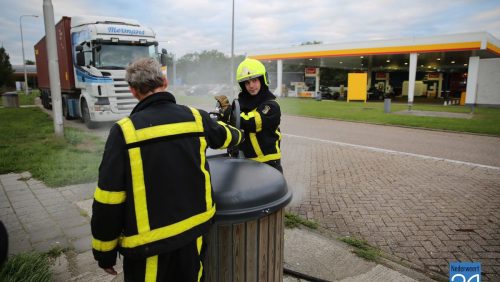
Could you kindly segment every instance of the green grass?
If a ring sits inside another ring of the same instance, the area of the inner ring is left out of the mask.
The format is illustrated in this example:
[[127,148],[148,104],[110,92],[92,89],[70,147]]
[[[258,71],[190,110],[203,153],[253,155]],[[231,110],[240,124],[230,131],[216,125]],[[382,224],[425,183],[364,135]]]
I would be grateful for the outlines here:
[[[33,90],[27,95],[24,94],[24,91],[17,91],[19,97],[19,101],[20,105],[32,105],[36,104],[34,102],[35,98],[39,96],[39,91],[37,90]],[[0,99],[0,106],[3,106],[3,99]]]
[[355,253],[359,256],[366,259],[366,260],[375,261],[380,257],[380,251],[377,249],[369,245],[366,241],[350,237],[341,237],[340,240],[354,247],[354,253]]
[[285,213],[285,226],[288,228],[294,228],[299,226],[302,225],[312,229],[316,229],[318,228],[318,224],[312,221],[306,220],[296,215],[288,213]]
[[[426,117],[405,115],[389,114],[384,114],[384,106],[383,102],[372,102],[364,103],[360,102],[330,101],[323,101],[319,102],[312,99],[282,98],[279,101],[283,113],[302,116],[337,119],[341,120],[365,122],[379,124],[396,125],[455,131],[486,134],[500,136],[500,109],[492,108],[477,108],[472,118],[467,119],[436,117]],[[461,106],[446,106],[423,104],[415,104],[412,110],[469,113],[471,109]],[[392,113],[399,111],[407,110],[408,106],[404,103],[392,103],[391,107]]]
[[[471,119],[436,117],[429,117],[395,114],[395,112],[408,110],[407,102],[404,99],[398,98],[402,102],[392,102],[391,107],[391,114],[384,113],[384,103],[370,101],[366,103],[354,101],[349,102],[341,101],[324,100],[320,102],[310,98],[278,98],[282,113],[293,115],[361,122],[379,124],[414,127],[452,131],[484,134],[500,136],[500,108],[476,108],[474,113]],[[470,108],[463,106],[445,106],[434,104],[430,104],[426,101],[417,99],[412,109],[416,111],[431,111],[442,112],[463,113],[470,114]],[[182,91],[173,91],[178,103],[190,105],[205,105],[213,103],[215,109],[215,101],[213,97],[209,96],[188,96],[182,95]]]
[[48,255],[32,252],[28,253],[24,253],[12,256],[4,263],[0,270],[0,281],[9,282],[47,282],[52,280],[52,276],[50,268],[50,261]]
[[97,180],[98,167],[102,156],[104,142],[100,139],[71,128],[65,128],[65,137],[55,137],[52,119],[38,108],[2,108],[0,112],[0,174],[29,171],[33,177],[44,182],[47,186],[56,187],[73,184],[84,183]]

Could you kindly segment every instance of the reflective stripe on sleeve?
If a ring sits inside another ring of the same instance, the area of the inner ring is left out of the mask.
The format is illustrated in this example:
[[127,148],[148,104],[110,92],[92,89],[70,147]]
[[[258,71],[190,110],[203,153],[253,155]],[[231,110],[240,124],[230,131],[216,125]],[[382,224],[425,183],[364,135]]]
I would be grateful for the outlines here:
[[226,139],[224,143],[221,148],[227,148],[231,142],[232,140],[232,135],[230,130],[226,124],[220,121],[217,122],[224,127],[226,132]]
[[92,238],[92,248],[98,251],[105,252],[110,251],[116,248],[118,244],[118,238],[114,240],[110,241],[101,241],[94,238]]
[[103,204],[120,204],[124,202],[125,202],[126,196],[126,192],[124,191],[119,191],[117,192],[113,191],[109,191],[103,190],[98,187],[97,186],[94,195],[94,199],[99,202]]

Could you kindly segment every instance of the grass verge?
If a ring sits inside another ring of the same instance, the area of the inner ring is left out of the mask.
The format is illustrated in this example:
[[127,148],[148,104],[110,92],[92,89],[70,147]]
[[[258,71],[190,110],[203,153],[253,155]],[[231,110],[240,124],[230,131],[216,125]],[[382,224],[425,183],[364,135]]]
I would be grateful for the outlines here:
[[[406,103],[392,103],[391,108],[392,115],[384,113],[384,102],[374,102],[364,103],[360,102],[330,101],[326,101],[318,102],[311,99],[287,98],[280,98],[279,102],[283,113],[295,115],[323,118],[329,118],[350,121],[366,122],[378,124],[395,125],[465,132],[485,134],[500,136],[500,109],[494,108],[477,108],[470,119],[405,115],[393,114],[398,111],[404,111],[408,108]],[[417,111],[433,111],[440,112],[469,113],[470,109],[466,107],[456,106],[446,106],[423,104],[415,104],[412,109]]]
[[52,276],[50,266],[50,261],[48,255],[34,252],[27,253],[24,253],[12,256],[4,263],[0,270],[0,281],[9,282],[48,282],[52,280]]
[[29,171],[33,177],[44,182],[47,186],[54,187],[96,181],[99,166],[104,146],[104,141],[96,137],[72,128],[64,128],[64,137],[58,137],[53,134],[53,120],[38,108],[2,108],[0,112],[0,174]]
[[[442,117],[403,115],[395,114],[395,112],[402,111],[406,111],[408,107],[406,102],[391,103],[391,114],[384,113],[384,103],[372,101],[366,103],[360,102],[352,102],[327,100],[319,102],[313,99],[299,98],[279,98],[278,101],[281,107],[282,113],[286,114],[321,118],[325,118],[379,124],[404,126],[464,132],[484,134],[500,136],[500,108],[476,108],[470,119]],[[462,106],[444,106],[435,104],[421,103],[417,102],[413,105],[412,109],[416,111],[426,111],[459,113],[470,114],[470,108]],[[179,94],[174,91],[178,103],[192,105],[215,105],[215,100],[210,96],[187,96]]]
[[370,261],[377,261],[380,256],[380,251],[376,248],[369,245],[366,241],[350,237],[344,237],[340,238],[340,240],[348,244],[353,247],[354,247],[354,253],[363,258]]
[[[19,104],[22,105],[34,105],[35,103],[35,98],[39,96],[39,91],[37,90],[32,90],[27,96],[26,94],[25,96],[24,91],[17,91],[19,99]],[[0,106],[3,106],[3,99],[0,99]]]
[[302,225],[312,229],[316,229],[318,228],[318,224],[317,223],[312,221],[306,220],[296,215],[288,213],[285,213],[285,221],[284,223],[287,228],[294,228],[299,226]]

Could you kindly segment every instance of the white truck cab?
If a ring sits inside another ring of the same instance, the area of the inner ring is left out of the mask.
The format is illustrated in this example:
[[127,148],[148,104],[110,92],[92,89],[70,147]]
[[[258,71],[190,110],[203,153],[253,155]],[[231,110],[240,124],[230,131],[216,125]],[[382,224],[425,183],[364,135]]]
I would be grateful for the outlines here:
[[[140,57],[158,57],[158,45],[154,31],[135,20],[109,17],[71,17],[71,43],[73,55],[75,83],[75,87],[81,90],[77,101],[79,106],[75,107],[75,100],[69,108],[76,108],[77,112],[69,113],[74,115],[78,114],[89,128],[95,127],[97,122],[116,121],[130,114],[137,101],[132,95],[125,80],[125,69],[129,63]],[[72,101],[66,101],[68,105]],[[77,97],[66,97],[69,99]]]

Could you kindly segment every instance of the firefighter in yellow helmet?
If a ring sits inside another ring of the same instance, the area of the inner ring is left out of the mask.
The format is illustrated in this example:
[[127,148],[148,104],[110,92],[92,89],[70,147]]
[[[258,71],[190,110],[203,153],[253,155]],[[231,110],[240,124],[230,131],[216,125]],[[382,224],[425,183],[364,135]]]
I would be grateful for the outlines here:
[[245,157],[251,159],[268,164],[282,172],[280,147],[281,135],[279,126],[281,117],[280,107],[274,95],[269,89],[269,79],[264,65],[258,60],[247,58],[237,67],[236,79],[240,86],[241,91],[238,96],[241,112],[240,116],[241,128],[244,132],[245,139],[240,145],[240,150],[244,152]]
[[207,112],[177,104],[174,96],[166,90],[168,83],[162,72],[160,64],[153,58],[142,58],[129,65],[126,71],[126,78],[132,93],[139,101],[130,116],[119,121],[111,128],[99,169],[98,186],[95,191],[91,224],[93,254],[100,267],[110,274],[117,274],[114,268],[118,251],[122,254],[125,281],[200,281],[203,271],[202,261],[204,240],[203,236],[209,229],[215,209],[210,178],[210,170],[206,158],[206,147],[217,149],[237,145],[242,138],[241,132],[233,127],[212,120]]

